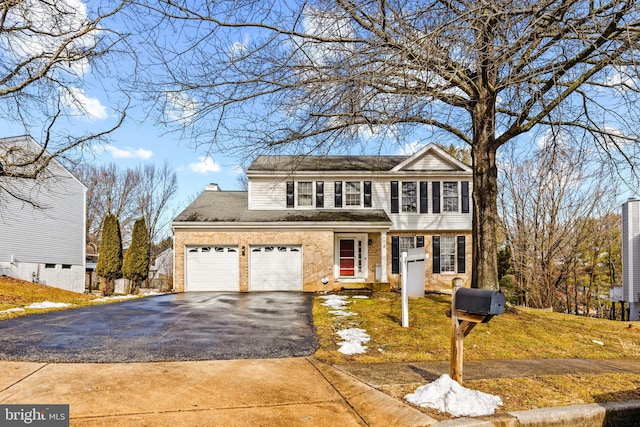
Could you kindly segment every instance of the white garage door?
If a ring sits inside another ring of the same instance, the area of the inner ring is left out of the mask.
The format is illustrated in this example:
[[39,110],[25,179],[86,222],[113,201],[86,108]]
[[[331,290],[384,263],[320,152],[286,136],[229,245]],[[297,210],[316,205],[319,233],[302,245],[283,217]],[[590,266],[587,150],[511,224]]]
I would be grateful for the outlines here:
[[225,246],[199,246],[199,247],[187,247],[186,270],[186,291],[239,291],[239,256],[237,247]]
[[250,291],[280,291],[285,290],[298,291],[302,291],[302,250],[300,246],[291,245],[287,246],[251,246],[250,251]]

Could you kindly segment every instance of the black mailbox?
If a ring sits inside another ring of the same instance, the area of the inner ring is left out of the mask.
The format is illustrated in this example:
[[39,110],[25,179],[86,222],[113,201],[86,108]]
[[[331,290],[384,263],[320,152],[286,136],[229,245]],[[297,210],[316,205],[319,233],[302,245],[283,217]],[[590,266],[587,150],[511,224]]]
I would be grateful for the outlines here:
[[455,309],[466,312],[480,315],[489,316],[503,314],[505,310],[505,296],[501,291],[466,288],[459,288],[455,294]]

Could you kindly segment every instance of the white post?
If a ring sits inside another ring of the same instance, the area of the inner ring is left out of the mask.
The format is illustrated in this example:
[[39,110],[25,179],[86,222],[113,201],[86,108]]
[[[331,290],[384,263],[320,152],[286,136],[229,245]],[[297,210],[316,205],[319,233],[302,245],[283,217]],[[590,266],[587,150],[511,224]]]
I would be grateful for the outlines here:
[[402,252],[401,257],[401,263],[402,267],[401,272],[401,280],[402,314],[402,327],[409,327],[409,312],[408,303],[407,268],[407,252]]
[[388,283],[387,266],[387,247],[386,243],[387,239],[387,231],[381,231],[381,274],[380,281],[384,283]]

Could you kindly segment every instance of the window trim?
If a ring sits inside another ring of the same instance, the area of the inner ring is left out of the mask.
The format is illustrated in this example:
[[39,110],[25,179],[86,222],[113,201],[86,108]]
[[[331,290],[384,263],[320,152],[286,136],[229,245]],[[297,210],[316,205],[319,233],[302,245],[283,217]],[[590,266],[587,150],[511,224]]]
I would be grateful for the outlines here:
[[[344,207],[362,207],[362,199],[363,195],[362,186],[362,181],[344,181]],[[357,184],[357,193],[355,192],[353,193],[349,192],[350,184]],[[349,196],[352,196],[352,200],[355,200],[357,195],[357,204],[350,203],[350,199]]]
[[[298,181],[297,184],[297,191],[296,196],[297,206],[306,208],[314,206],[314,196],[313,181]],[[305,186],[301,184],[308,184],[307,192],[301,192],[301,186],[303,187]],[[309,204],[301,204],[301,196],[304,196],[308,203]]]
[[[401,184],[401,209],[402,213],[418,213],[418,199],[419,201],[418,192],[418,185],[417,181],[403,181]],[[413,186],[413,195],[408,195],[406,187],[412,184]],[[409,203],[404,200],[412,197],[413,199],[412,206],[409,206]],[[410,210],[406,209],[409,207],[413,208]]]
[[[459,200],[460,194],[458,181],[442,181],[442,213],[460,213],[460,205]],[[447,202],[455,201],[455,207]],[[455,189],[455,195],[450,194],[452,189]],[[454,209],[451,208],[454,207]]]

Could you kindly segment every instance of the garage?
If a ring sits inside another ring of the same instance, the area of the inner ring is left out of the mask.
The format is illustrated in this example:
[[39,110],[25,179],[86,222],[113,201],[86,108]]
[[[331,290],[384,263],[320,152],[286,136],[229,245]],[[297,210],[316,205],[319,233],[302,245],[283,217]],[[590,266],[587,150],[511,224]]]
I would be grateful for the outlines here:
[[250,246],[250,274],[249,291],[302,291],[302,248],[298,245],[283,245],[279,246]]
[[185,291],[239,291],[239,255],[237,246],[194,246],[186,248],[187,255],[186,264],[186,282]]

